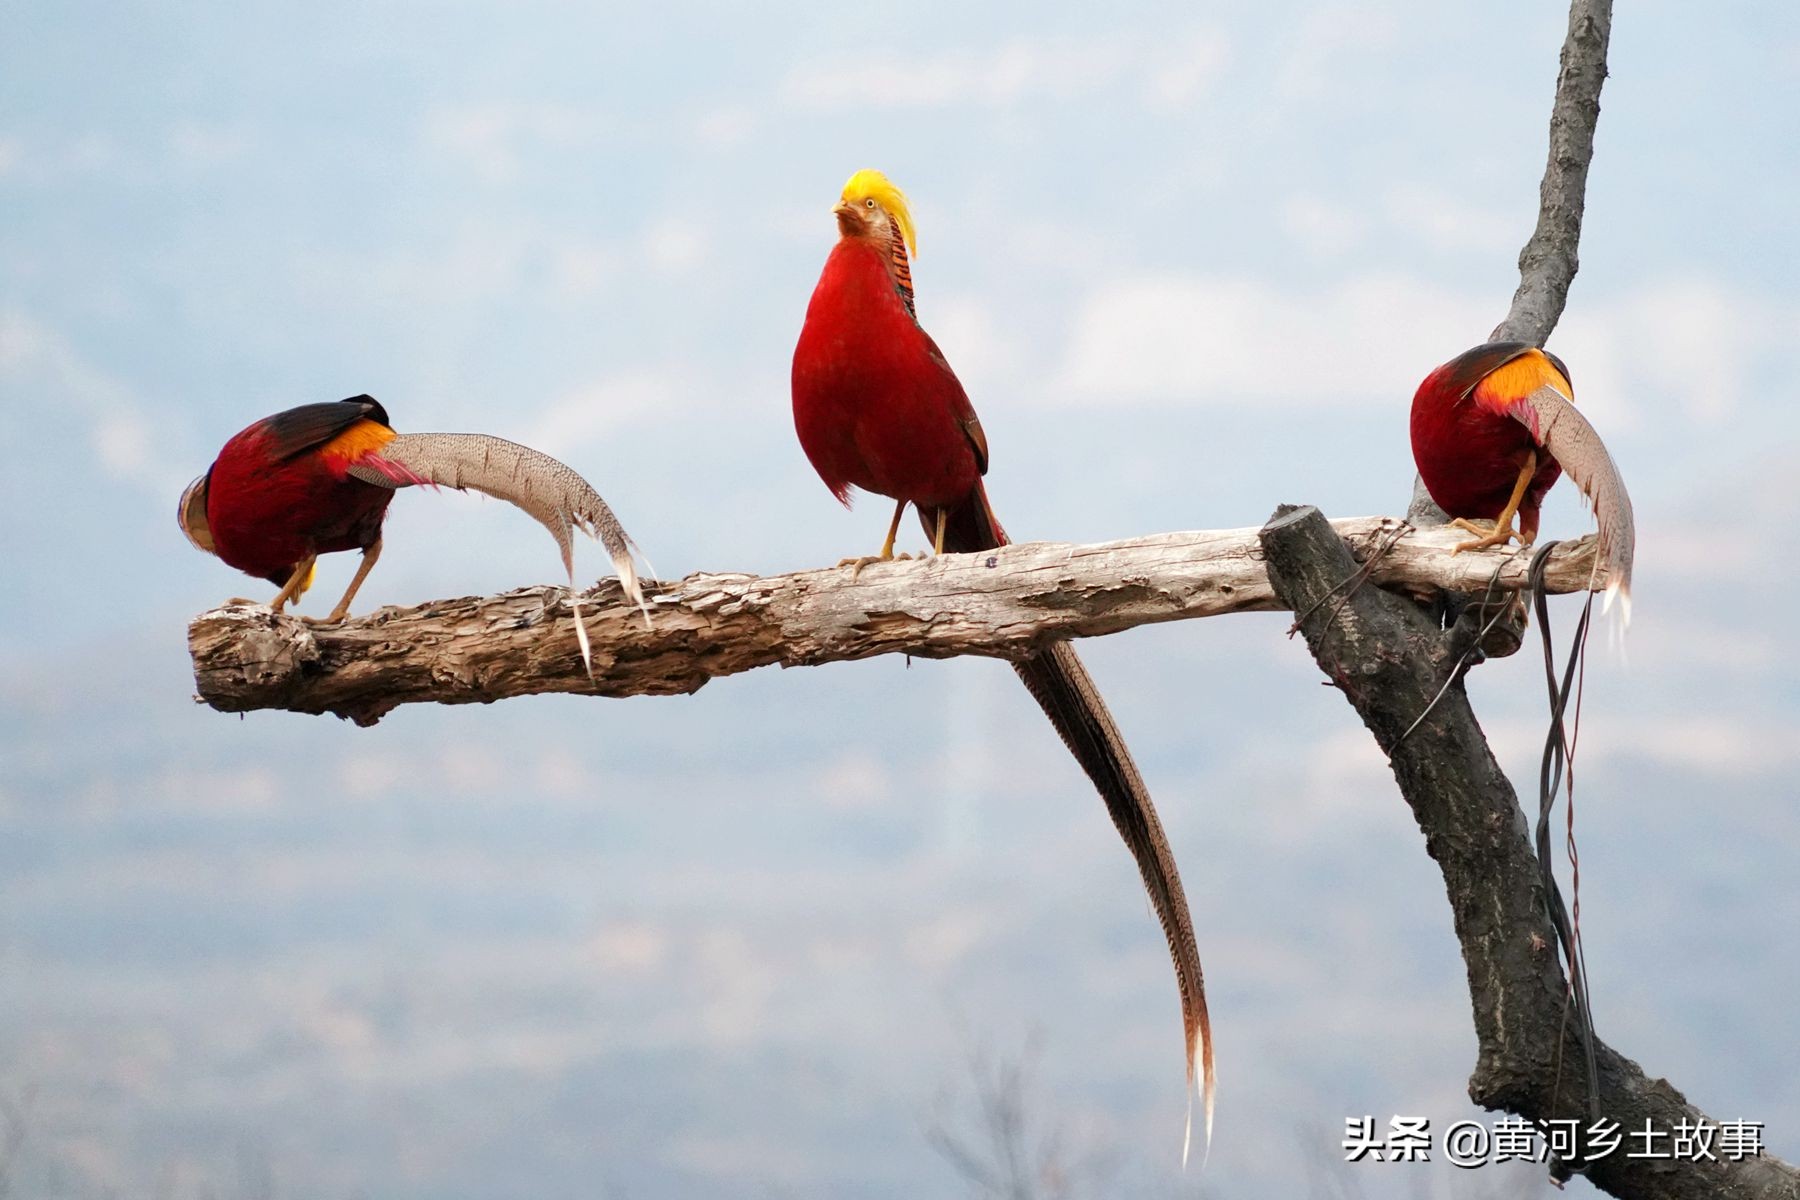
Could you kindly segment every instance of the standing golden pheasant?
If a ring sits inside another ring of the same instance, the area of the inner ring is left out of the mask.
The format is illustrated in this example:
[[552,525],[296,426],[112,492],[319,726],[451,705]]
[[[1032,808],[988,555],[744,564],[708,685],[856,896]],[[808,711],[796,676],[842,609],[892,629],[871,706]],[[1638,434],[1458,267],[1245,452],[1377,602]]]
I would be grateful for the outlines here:
[[[972,405],[941,351],[916,319],[908,256],[917,249],[906,197],[880,172],[865,169],[850,177],[834,210],[840,236],[814,291],[792,363],[793,413],[801,446],[829,489],[847,505],[853,487],[886,496],[898,502],[878,560],[892,559],[895,536],[907,505],[914,505],[937,552],[977,552],[1005,545],[1008,539],[989,505],[982,480],[988,465],[988,443]],[[1013,666],[1104,799],[1113,821],[1134,856],[1171,951],[1182,1004],[1189,1083],[1203,1096],[1206,1140],[1210,1144],[1214,1098],[1213,1051],[1199,955],[1177,867],[1146,787],[1096,688],[1071,645],[1058,641]]]

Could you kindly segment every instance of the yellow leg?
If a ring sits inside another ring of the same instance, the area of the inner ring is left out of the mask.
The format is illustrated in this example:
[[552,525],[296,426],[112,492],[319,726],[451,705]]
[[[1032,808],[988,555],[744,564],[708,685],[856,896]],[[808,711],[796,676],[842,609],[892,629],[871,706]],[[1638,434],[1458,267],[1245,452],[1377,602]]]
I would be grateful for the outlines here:
[[288,581],[270,604],[275,614],[281,614],[287,603],[296,598],[304,587],[316,562],[316,555],[309,555],[297,565]]
[[1480,535],[1476,540],[1459,544],[1452,553],[1481,549],[1497,545],[1504,545],[1516,538],[1523,546],[1529,546],[1531,541],[1513,528],[1513,523],[1527,488],[1537,469],[1538,461],[1537,451],[1530,451],[1521,469],[1508,502],[1489,530],[1463,517],[1452,520],[1451,525]]
[[910,559],[911,555],[903,553],[896,555],[893,549],[899,526],[907,504],[906,500],[900,500],[897,505],[879,555],[848,558],[841,560],[837,566],[852,566],[852,581],[859,575],[862,568],[874,562]]
[[342,597],[329,615],[322,619],[304,618],[313,624],[336,624],[344,620],[354,597],[380,556],[383,543],[378,536],[375,541],[363,551],[359,566]]
[[937,511],[937,527],[934,542],[934,554],[938,556],[943,555],[946,532],[947,510],[940,507]]
[[906,501],[902,500],[897,502],[896,508],[880,553],[880,560],[891,560],[894,555],[894,546],[898,529],[906,507]]

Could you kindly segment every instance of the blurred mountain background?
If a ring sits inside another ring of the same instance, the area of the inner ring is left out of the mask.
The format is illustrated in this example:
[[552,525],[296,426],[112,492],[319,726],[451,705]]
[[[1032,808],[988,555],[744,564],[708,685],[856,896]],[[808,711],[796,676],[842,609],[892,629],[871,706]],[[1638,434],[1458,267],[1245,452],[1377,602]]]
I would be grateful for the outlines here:
[[[372,730],[283,713],[227,717],[193,704],[184,622],[228,596],[272,591],[190,550],[173,523],[175,498],[236,429],[288,405],[372,392],[403,430],[478,430],[541,446],[590,476],[662,573],[799,570],[876,547],[888,509],[839,510],[798,451],[788,410],[787,365],[847,174],[878,165],[911,193],[920,228],[919,313],[965,381],[993,444],[991,495],[1015,537],[1074,541],[1259,523],[1283,500],[1344,516],[1404,510],[1412,476],[1406,409],[1426,370],[1484,337],[1504,313],[1533,216],[1565,11],[1555,4],[1476,10],[1424,3],[886,7],[384,4],[10,3],[0,9],[0,497],[9,513],[0,600],[0,1192],[22,1197],[898,1197],[975,1195],[937,1136],[976,1061],[1031,1059],[1035,1114],[1108,1162],[1091,1194],[1485,1196],[1500,1174],[1340,1161],[1346,1116],[1462,1118],[1476,1042],[1440,879],[1373,743],[1274,614],[1146,628],[1082,645],[1157,799],[1182,865],[1210,986],[1220,1069],[1218,1136],[1205,1176],[1177,1176],[1184,1107],[1177,1003],[1160,936],[1102,806],[1004,665],[891,659],[724,679],[687,698],[400,709]],[[1800,11],[1768,3],[1627,6],[1617,16],[1580,262],[1556,349],[1633,488],[1642,540],[1628,653],[1594,653],[1576,768],[1584,930],[1601,1034],[1716,1116],[1766,1121],[1773,1151],[1798,1155],[1800,641],[1784,610],[1800,576],[1793,197],[1800,189]],[[551,542],[509,507],[455,494],[402,494],[359,609],[556,580]],[[1501,762],[1533,787],[1545,713],[1533,651],[1479,668],[1470,688]],[[1566,484],[1545,511],[1546,536],[1582,533],[1588,518]],[[301,611],[324,612],[355,565],[338,556]]]

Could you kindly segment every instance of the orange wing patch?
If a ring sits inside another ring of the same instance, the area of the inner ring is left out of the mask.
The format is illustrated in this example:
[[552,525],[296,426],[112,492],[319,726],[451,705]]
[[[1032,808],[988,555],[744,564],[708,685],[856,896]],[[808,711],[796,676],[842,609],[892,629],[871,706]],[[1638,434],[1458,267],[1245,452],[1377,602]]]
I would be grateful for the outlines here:
[[365,418],[357,421],[319,448],[319,454],[339,464],[350,464],[381,448],[396,436],[395,431],[379,422]]
[[1569,400],[1573,400],[1573,386],[1544,352],[1537,349],[1530,349],[1486,375],[1473,391],[1473,397],[1479,405],[1496,412],[1505,413],[1540,387],[1549,386]]

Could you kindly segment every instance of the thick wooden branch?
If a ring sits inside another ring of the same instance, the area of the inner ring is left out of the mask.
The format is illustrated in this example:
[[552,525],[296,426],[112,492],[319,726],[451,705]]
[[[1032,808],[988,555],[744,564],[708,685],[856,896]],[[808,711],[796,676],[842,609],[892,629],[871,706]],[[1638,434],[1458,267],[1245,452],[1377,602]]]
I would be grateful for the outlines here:
[[[700,574],[656,591],[649,628],[611,582],[591,592],[582,604],[596,655],[591,679],[577,656],[565,588],[546,587],[383,610],[324,628],[257,606],[229,606],[203,614],[190,623],[189,640],[200,700],[222,711],[272,709],[335,714],[369,725],[397,705],[414,702],[479,703],[545,691],[613,696],[688,693],[714,678],[768,665],[799,666],[885,655],[1019,657],[1048,640],[1109,634],[1142,624],[1280,607],[1266,574],[1255,528],[1166,534],[1093,545],[1027,543],[988,553],[871,565],[855,577],[844,567],[770,577]],[[1372,570],[1375,583],[1422,594],[1522,588],[1527,556],[1517,552],[1451,553],[1466,535],[1454,530],[1411,531],[1392,517],[1343,520],[1337,527],[1365,559],[1384,549]],[[1557,548],[1549,571],[1552,588],[1569,592],[1589,586],[1593,565],[1591,537]]]
[[[1351,548],[1315,508],[1281,508],[1261,533],[1270,580],[1282,606],[1309,613],[1299,623],[1310,650],[1330,681],[1343,692],[1390,759],[1396,779],[1442,872],[1466,966],[1480,1054],[1468,1087],[1475,1103],[1537,1120],[1576,1118],[1586,1125],[1586,1085],[1573,1023],[1565,1023],[1565,986],[1541,892],[1541,878],[1517,797],[1487,744],[1458,679],[1410,737],[1406,733],[1449,677],[1472,635],[1466,625],[1442,632],[1418,605],[1377,588],[1359,588],[1337,611],[1337,583],[1357,567]],[[1619,1149],[1592,1164],[1593,1183],[1616,1196],[1662,1200],[1793,1197],[1800,1194],[1800,1171],[1770,1155],[1733,1163],[1631,1159],[1624,1132]],[[1648,1078],[1635,1062],[1600,1044],[1600,1112],[1626,1131],[1652,1126],[1671,1132],[1681,1121],[1713,1123],[1665,1080]]]

